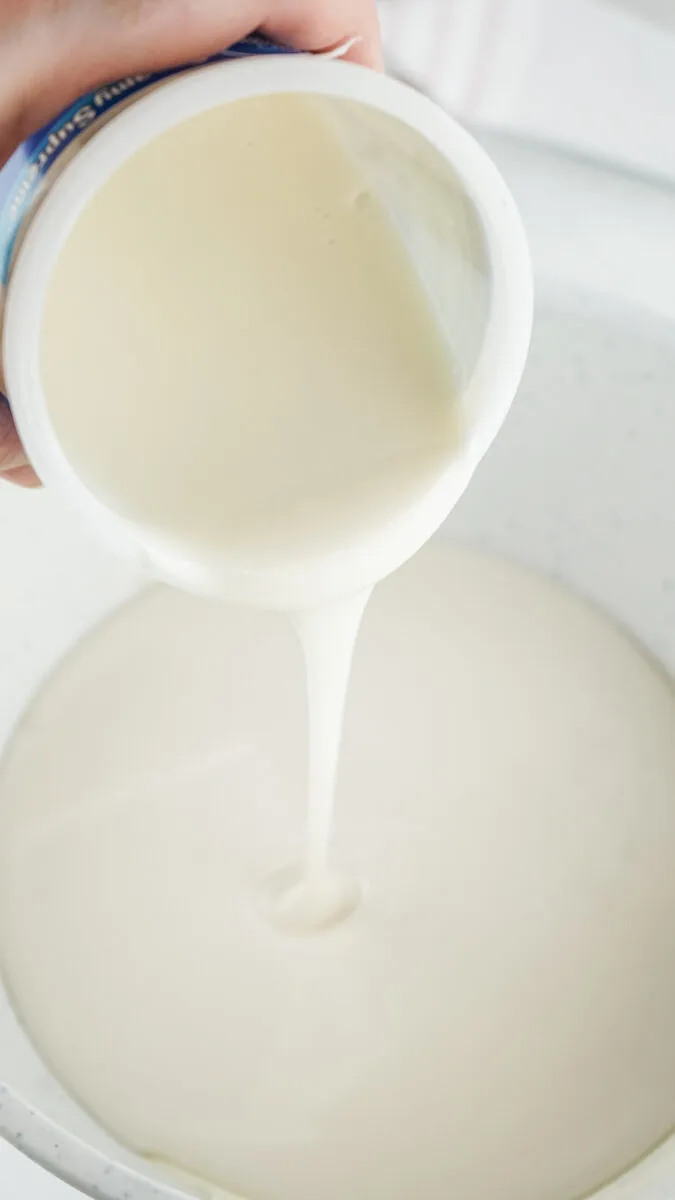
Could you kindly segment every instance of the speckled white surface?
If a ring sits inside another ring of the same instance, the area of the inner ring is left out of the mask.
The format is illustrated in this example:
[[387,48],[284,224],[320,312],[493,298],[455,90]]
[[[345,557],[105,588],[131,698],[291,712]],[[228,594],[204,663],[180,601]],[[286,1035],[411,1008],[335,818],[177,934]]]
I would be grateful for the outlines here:
[[[675,671],[675,389],[675,197],[637,181],[604,174],[593,167],[497,139],[488,143],[520,201],[532,239],[539,295],[533,352],[527,375],[509,423],[445,531],[451,535],[477,540],[557,574],[611,610]],[[46,671],[81,632],[140,585],[136,569],[112,562],[51,495],[23,495],[0,488],[0,742]],[[0,1095],[0,1132],[29,1148],[39,1161],[53,1161],[58,1172],[106,1200],[151,1200],[158,1192],[59,1134]],[[67,1099],[20,1037],[9,1008],[0,1006],[0,1077],[48,1115],[112,1154],[112,1143]],[[605,1194],[604,1200],[671,1200],[675,1193],[675,1146],[670,1144]],[[24,1200],[64,1200],[62,1183],[53,1196],[36,1186],[16,1193]]]
[[3,1200],[29,1200],[36,1196],[50,1200],[72,1200],[73,1190],[52,1177],[46,1176],[44,1171],[18,1152],[6,1142],[0,1142],[0,1177],[2,1181],[2,1190]]

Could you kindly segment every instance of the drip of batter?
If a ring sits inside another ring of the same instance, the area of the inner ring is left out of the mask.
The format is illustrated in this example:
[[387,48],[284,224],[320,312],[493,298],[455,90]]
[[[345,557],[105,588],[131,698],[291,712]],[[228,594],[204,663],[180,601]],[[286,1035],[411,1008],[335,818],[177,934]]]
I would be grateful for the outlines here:
[[342,877],[332,869],[328,858],[333,823],[335,790],[345,703],[355,644],[364,611],[370,596],[370,590],[297,615],[293,620],[302,645],[307,681],[308,703],[308,752],[307,823],[303,861],[278,870],[265,881],[263,899],[273,921],[288,931],[305,932],[324,930],[350,916],[359,901],[361,889],[358,880]]

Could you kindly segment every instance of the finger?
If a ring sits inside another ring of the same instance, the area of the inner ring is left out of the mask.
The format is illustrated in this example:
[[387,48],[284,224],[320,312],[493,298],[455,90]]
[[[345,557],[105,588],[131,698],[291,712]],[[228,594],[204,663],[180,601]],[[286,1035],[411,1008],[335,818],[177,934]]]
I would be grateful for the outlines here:
[[7,145],[0,145],[0,163],[25,138],[78,95],[120,75],[164,69],[209,56],[260,27],[275,40],[301,50],[328,50],[351,38],[358,39],[344,57],[367,66],[382,68],[382,50],[375,0],[156,0],[108,0],[107,5],[84,4],[79,0],[62,0],[57,20],[27,19],[15,33],[0,41],[0,97],[6,94],[11,137]]
[[27,466],[28,462],[22,446],[7,402],[4,397],[0,397],[0,473],[3,474],[9,471]]
[[40,482],[33,469],[28,462],[13,421],[8,403],[0,392],[0,479],[24,487],[32,488],[40,486]]
[[41,488],[41,483],[33,468],[28,465],[25,465],[0,473],[0,479],[24,488],[31,489]]
[[346,59],[377,69],[382,69],[383,61],[379,22],[374,0],[280,0],[273,8],[273,14],[263,22],[262,30],[275,40],[301,50],[318,51],[330,49],[352,38],[358,39],[345,55]]
[[191,61],[199,61],[248,35],[259,26],[274,0],[146,0],[108,0],[106,4],[84,3],[80,0],[62,0],[52,17],[46,18],[40,7],[0,38],[0,99],[7,97],[6,107],[13,108],[13,143],[4,154],[84,92],[123,75],[163,70]]

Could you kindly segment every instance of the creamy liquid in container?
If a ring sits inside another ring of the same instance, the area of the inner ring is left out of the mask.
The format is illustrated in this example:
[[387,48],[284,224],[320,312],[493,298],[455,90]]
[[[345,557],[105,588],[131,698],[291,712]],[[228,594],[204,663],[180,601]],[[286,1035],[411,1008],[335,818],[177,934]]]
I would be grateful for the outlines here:
[[[40,368],[50,416],[61,445],[79,475],[97,497],[189,558],[215,562],[223,558],[253,569],[262,562],[293,562],[349,546],[369,528],[385,527],[428,489],[461,445],[461,426],[452,363],[438,322],[390,218],[331,127],[325,101],[317,97],[277,96],[255,98],[213,109],[177,126],[139,151],[100,189],[81,215],[57,264],[44,310]],[[71,329],[78,330],[77,354],[72,352]]]

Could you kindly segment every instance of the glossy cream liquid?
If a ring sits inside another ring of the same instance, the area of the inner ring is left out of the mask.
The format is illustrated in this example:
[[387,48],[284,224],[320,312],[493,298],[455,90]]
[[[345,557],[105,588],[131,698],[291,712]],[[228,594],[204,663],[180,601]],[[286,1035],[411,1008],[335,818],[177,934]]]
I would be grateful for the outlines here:
[[351,918],[321,934],[291,937],[271,923],[260,899],[270,872],[302,855],[307,757],[307,707],[302,654],[287,620],[157,589],[128,607],[76,649],[39,697],[16,735],[0,778],[0,949],[5,976],[26,1027],[60,1079],[122,1141],[252,1200],[574,1200],[617,1173],[666,1134],[675,1118],[675,705],[670,681],[599,614],[541,579],[492,559],[439,546],[429,548],[377,589],[363,621],[349,696],[338,786],[333,858],[363,889]]
[[151,142],[123,165],[86,206],[58,261],[45,303],[41,357],[42,378],[51,420],[66,456],[95,495],[182,558],[217,567],[223,560],[244,569],[327,557],[388,526],[431,487],[456,452],[462,437],[452,367],[438,323],[395,228],[357,165],[337,138],[320,99],[286,95],[245,100],[200,114]]

